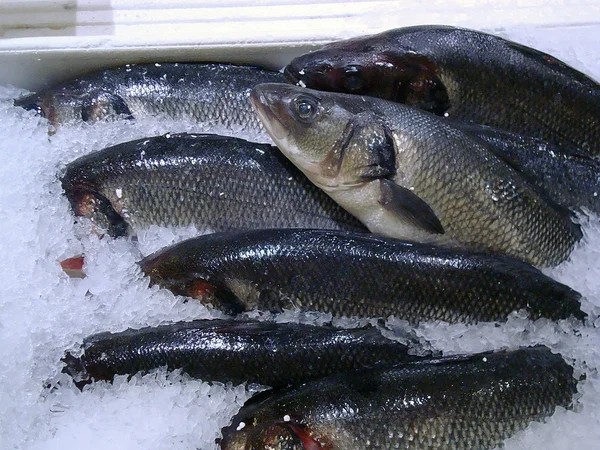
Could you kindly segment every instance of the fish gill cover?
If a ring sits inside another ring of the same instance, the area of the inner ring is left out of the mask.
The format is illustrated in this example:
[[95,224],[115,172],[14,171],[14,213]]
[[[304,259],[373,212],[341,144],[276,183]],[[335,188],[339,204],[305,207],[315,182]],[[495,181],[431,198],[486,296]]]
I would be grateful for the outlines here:
[[[122,448],[135,449],[216,449],[215,439],[250,395],[244,386],[210,384],[160,370],[134,378],[118,377],[114,384],[97,383],[80,392],[66,375],[60,375],[59,361],[65,349],[76,349],[88,334],[157,325],[170,321],[217,317],[222,314],[176,297],[167,291],[148,287],[148,280],[143,278],[135,261],[159,248],[194,235],[193,228],[175,230],[153,227],[138,234],[138,243],[123,239],[102,239],[85,229],[86,223],[74,225],[69,205],[56,175],[70,161],[83,154],[122,142],[154,134],[191,131],[192,123],[149,120],[106,124],[102,127],[66,126],[49,140],[46,123],[31,112],[12,107],[12,100],[1,100],[0,105],[0,198],[2,225],[0,232],[2,291],[0,298],[0,449],[85,448],[89,450]],[[535,423],[505,443],[506,450],[594,449],[600,447],[600,329],[595,328],[600,310],[600,228],[597,218],[584,225],[585,244],[574,252],[570,261],[547,273],[584,294],[583,309],[591,315],[585,329],[569,321],[554,323],[543,319],[534,323],[514,315],[506,324],[460,325],[421,324],[415,331],[448,354],[464,353],[544,343],[573,362],[577,376],[585,372],[588,378],[579,385],[581,396],[574,412],[561,409],[543,425]],[[600,65],[594,27],[566,31],[513,29],[507,37],[545,50],[600,79]],[[84,253],[87,278],[72,280],[63,273],[58,261]],[[276,320],[322,323],[330,319],[322,315],[285,313]],[[333,322],[341,326],[355,326],[362,322],[342,318]],[[3,87],[0,98],[19,96],[19,92]],[[388,326],[399,329],[405,324],[389,319]],[[60,387],[45,390],[45,384]]]

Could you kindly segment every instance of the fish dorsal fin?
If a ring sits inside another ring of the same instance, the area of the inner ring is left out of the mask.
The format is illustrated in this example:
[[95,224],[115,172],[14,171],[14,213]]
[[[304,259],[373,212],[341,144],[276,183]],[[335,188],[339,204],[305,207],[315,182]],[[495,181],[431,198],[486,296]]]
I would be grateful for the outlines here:
[[386,209],[403,220],[407,221],[419,228],[425,231],[436,234],[444,234],[444,229],[440,221],[428,204],[410,190],[402,187],[390,180],[386,179],[380,179],[380,194],[379,203]]

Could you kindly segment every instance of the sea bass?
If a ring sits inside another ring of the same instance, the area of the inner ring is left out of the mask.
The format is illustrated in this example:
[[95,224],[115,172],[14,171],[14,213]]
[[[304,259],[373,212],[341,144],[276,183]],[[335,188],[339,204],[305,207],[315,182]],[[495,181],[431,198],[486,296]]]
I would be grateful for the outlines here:
[[570,408],[577,383],[573,376],[573,369],[559,356],[543,346],[508,352],[485,353],[469,356],[452,356],[436,360],[410,363],[396,368],[359,371],[337,375],[278,393],[266,392],[250,399],[222,432],[221,449],[226,450],[270,449],[275,450],[316,450],[320,449],[351,450],[383,450],[399,448],[413,450],[449,449],[454,450],[492,449],[533,421],[540,421],[552,415],[558,406]]
[[336,42],[294,60],[285,69],[288,78],[310,88],[373,96],[408,104],[447,117],[502,128],[516,133],[539,137],[551,143],[574,146],[596,156],[600,156],[600,84],[552,56],[496,36],[476,31],[446,26],[417,26],[391,30],[380,34]]
[[89,217],[101,229],[114,236],[127,235],[153,224],[164,226],[195,226],[201,231],[222,231],[240,229],[283,227],[308,227],[362,231],[364,227],[315,186],[272,145],[249,143],[241,139],[211,135],[172,134],[123,143],[80,158],[68,165],[62,180],[62,185],[76,215]]
[[164,117],[173,120],[185,120],[198,123],[198,132],[215,131],[241,137],[251,136],[255,139],[268,142],[268,136],[257,119],[248,101],[251,90],[256,84],[268,82],[285,82],[283,74],[252,67],[220,64],[182,63],[157,63],[153,64],[130,64],[89,74],[15,101],[15,105],[34,110],[45,117],[54,125],[76,122],[90,122],[101,120],[123,118],[141,118],[149,116]]
[[316,91],[283,84],[263,84],[254,89],[251,99],[268,131],[283,153],[318,186],[375,233],[395,237],[453,247],[459,246],[509,255],[539,266],[553,266],[565,260],[582,236],[580,227],[572,222],[569,211],[560,207],[494,154],[486,144],[442,118],[401,104],[370,97]]
[[427,353],[385,337],[374,327],[344,330],[331,327],[286,323],[222,320],[197,320],[115,333],[101,333],[84,339],[83,356],[77,357],[68,352],[63,360],[67,365],[63,371],[71,374],[80,386],[95,380],[112,380],[116,374],[132,374],[165,366],[170,370],[181,369],[190,376],[207,381],[231,382],[237,384],[248,382],[279,388],[291,385],[298,385],[310,380],[354,369],[374,367],[387,367],[424,358],[415,354]]
[[561,319],[572,315],[580,319],[586,315],[580,311],[580,294],[546,276],[532,266],[512,258],[444,249],[421,244],[415,244],[366,234],[321,230],[288,230],[257,230],[206,235],[184,241],[149,256],[140,262],[143,272],[150,276],[151,283],[167,288],[176,294],[195,297],[233,314],[256,309],[277,312],[288,309],[329,313],[335,316],[384,317],[394,316],[412,322],[443,320],[451,323],[505,320],[512,311],[525,310],[533,320],[542,317]]

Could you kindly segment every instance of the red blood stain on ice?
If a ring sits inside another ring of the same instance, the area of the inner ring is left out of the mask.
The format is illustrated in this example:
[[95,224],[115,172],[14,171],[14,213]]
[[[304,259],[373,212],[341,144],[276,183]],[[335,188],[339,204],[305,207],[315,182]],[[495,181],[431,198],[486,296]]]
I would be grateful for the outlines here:
[[78,256],[66,259],[60,262],[61,268],[72,278],[83,278],[86,276],[83,270],[84,260],[84,256],[80,255],[82,256]]

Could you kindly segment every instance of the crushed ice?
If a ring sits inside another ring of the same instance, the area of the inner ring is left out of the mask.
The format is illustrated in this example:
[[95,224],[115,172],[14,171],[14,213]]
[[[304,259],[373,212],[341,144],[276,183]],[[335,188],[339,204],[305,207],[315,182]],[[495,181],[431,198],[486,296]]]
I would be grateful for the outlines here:
[[[89,450],[123,448],[134,449],[215,449],[219,431],[250,395],[247,387],[204,383],[176,372],[168,374],[163,369],[129,379],[119,376],[113,385],[98,382],[79,392],[68,377],[60,374],[60,359],[65,349],[76,349],[84,337],[100,331],[116,331],[186,319],[218,317],[222,314],[148,285],[135,264],[141,256],[195,234],[199,230],[152,227],[138,234],[138,240],[98,238],[85,221],[74,224],[67,200],[62,196],[57,177],[67,163],[79,156],[121,142],[152,135],[192,130],[192,123],[147,120],[64,127],[49,138],[46,122],[4,100],[21,94],[17,89],[0,88],[0,247],[4,255],[0,262],[3,284],[0,305],[0,449],[60,449],[76,447]],[[533,323],[516,314],[505,324],[464,325],[424,324],[411,332],[403,321],[388,319],[389,335],[397,337],[417,335],[447,353],[462,353],[543,343],[565,356],[586,379],[579,385],[580,397],[573,412],[560,408],[545,424],[535,423],[506,442],[506,450],[599,449],[600,443],[600,328],[600,226],[597,219],[585,224],[585,242],[566,263],[548,273],[584,294],[583,308],[590,316],[585,328],[566,320],[557,324],[543,319]],[[598,31],[592,26],[566,29],[541,29],[526,27],[499,31],[504,35],[552,54],[600,80],[600,60],[597,47],[592,46]],[[324,323],[332,320],[328,315],[288,312],[278,316],[254,313],[249,315],[273,320]],[[63,273],[58,262],[85,253],[85,279],[70,279]],[[339,326],[355,326],[377,321],[337,319],[332,322]]]

